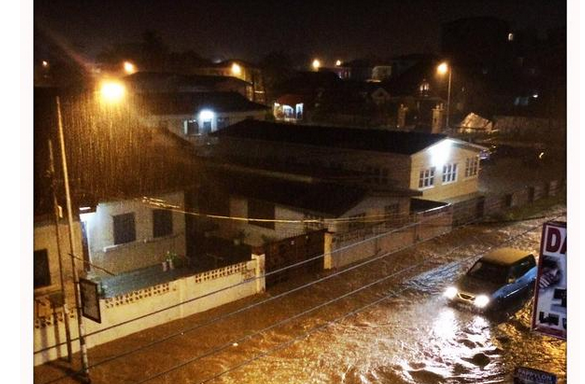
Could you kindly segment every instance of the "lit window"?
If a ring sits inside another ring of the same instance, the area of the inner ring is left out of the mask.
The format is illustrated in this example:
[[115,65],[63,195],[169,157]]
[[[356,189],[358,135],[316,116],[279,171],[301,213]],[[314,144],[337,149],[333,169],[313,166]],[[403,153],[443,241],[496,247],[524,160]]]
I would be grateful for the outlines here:
[[447,164],[443,166],[443,171],[442,180],[443,184],[455,182],[457,178],[457,164]]
[[429,188],[434,186],[435,167],[433,167],[428,169],[422,170],[420,171],[419,180],[419,188]]
[[471,158],[467,158],[466,160],[465,177],[470,177],[474,176],[478,174],[479,163],[479,159],[478,157],[475,157]]

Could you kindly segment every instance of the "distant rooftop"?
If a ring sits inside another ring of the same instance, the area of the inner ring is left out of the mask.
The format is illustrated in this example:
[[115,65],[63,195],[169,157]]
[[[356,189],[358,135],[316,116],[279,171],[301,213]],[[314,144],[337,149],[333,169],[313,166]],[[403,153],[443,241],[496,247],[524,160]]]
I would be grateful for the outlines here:
[[139,105],[155,115],[182,115],[193,114],[202,109],[210,109],[216,112],[240,112],[266,110],[270,107],[250,101],[240,94],[236,92],[169,92],[167,93],[156,93],[140,94],[135,96]]
[[247,139],[269,141],[284,143],[328,147],[412,155],[448,137],[442,134],[433,134],[417,132],[408,132],[366,129],[337,127],[309,126],[266,122],[264,121],[246,120],[225,128],[212,134],[214,136],[219,137]]

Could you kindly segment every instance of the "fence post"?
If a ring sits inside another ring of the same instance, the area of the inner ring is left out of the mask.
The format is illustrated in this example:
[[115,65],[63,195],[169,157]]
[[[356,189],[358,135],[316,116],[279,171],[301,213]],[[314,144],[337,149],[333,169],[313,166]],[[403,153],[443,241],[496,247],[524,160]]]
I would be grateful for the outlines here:
[[256,293],[260,293],[265,291],[266,287],[266,281],[264,276],[265,272],[265,254],[252,254],[252,259],[256,261],[255,267],[256,289]]
[[324,270],[332,269],[333,267],[332,253],[333,239],[333,233],[329,232],[325,232],[324,235],[324,264],[323,266]]

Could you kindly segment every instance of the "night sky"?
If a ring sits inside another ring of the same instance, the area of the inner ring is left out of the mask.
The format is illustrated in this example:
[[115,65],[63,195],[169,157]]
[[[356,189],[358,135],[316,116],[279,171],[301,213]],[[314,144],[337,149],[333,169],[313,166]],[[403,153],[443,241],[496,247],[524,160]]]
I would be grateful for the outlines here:
[[[423,0],[385,1],[290,1],[284,0],[272,1],[182,0],[164,1],[130,0],[105,1],[85,0],[66,1],[60,0],[35,0],[34,5],[35,25],[66,41],[81,54],[92,58],[110,44],[137,41],[146,29],[157,30],[171,49],[176,51],[192,49],[206,58],[236,58],[256,60],[271,51],[281,50],[289,53],[302,53],[332,60],[338,58],[345,60],[372,55],[386,57],[411,53],[435,53],[439,51],[441,23],[469,16],[494,16],[508,21],[513,29],[535,28],[542,34],[549,28],[566,25],[566,2],[553,0],[507,1],[427,1]],[[36,39],[35,46],[43,45],[43,39]]]

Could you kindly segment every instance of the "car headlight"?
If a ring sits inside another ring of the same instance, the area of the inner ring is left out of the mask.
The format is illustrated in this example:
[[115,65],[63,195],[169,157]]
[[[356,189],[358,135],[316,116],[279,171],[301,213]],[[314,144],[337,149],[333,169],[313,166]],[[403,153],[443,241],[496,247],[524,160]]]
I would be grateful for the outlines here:
[[484,295],[480,295],[476,297],[474,301],[474,305],[479,308],[483,308],[487,306],[490,300],[488,296]]
[[457,295],[458,291],[456,287],[450,286],[452,287],[448,287],[444,293],[444,297],[445,296],[450,299],[452,299]]

